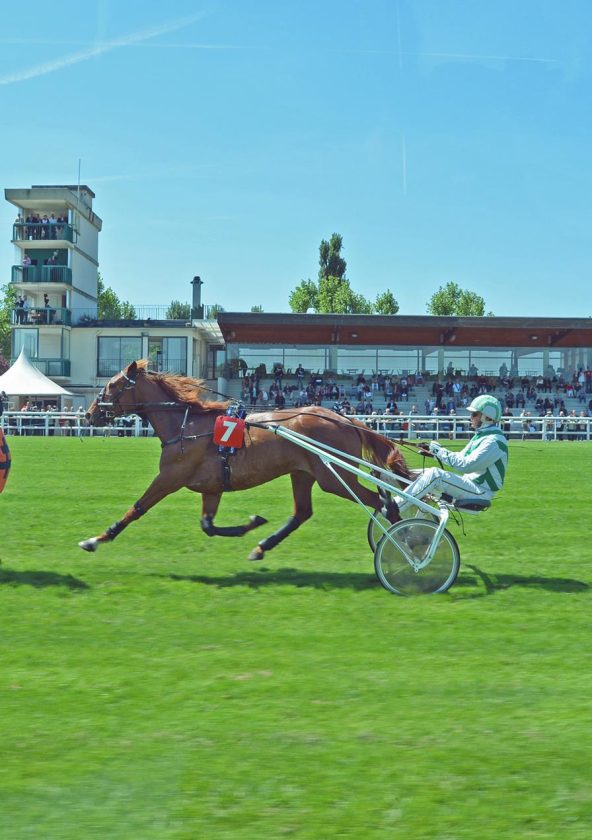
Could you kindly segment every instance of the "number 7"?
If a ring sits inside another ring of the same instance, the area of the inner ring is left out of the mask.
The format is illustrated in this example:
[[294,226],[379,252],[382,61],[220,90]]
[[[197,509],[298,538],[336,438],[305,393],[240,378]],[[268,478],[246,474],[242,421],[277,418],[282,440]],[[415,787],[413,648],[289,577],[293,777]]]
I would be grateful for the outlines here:
[[226,427],[224,432],[220,439],[223,443],[224,442],[228,441],[238,424],[235,420],[223,418],[223,425]]

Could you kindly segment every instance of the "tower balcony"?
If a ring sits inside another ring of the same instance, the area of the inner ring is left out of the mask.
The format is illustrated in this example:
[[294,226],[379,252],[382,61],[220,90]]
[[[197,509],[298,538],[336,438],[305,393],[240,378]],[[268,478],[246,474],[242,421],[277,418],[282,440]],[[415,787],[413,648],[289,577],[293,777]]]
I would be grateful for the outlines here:
[[37,307],[33,306],[29,308],[14,307],[12,311],[11,322],[13,326],[33,326],[37,327],[42,326],[71,326],[72,318],[71,310],[65,307],[41,306]]
[[19,222],[13,224],[13,241],[31,241],[74,242],[74,229],[72,225],[64,222]]
[[13,265],[11,273],[11,282],[15,284],[24,283],[57,283],[72,286],[72,270],[69,266],[55,265],[30,266],[18,265]]

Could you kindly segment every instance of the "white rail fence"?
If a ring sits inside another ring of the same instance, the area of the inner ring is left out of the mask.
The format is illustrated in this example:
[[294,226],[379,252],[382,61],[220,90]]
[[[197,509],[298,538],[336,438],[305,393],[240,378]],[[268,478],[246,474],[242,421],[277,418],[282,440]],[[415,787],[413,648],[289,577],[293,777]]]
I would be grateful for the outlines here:
[[[112,424],[105,427],[95,427],[88,424],[82,412],[37,412],[5,411],[0,420],[0,426],[8,435],[67,436],[125,436],[136,437],[153,435],[152,428],[135,415],[116,419]],[[468,416],[376,415],[351,415],[388,437],[397,440],[467,440],[472,434]],[[560,417],[505,418],[502,424],[506,435],[510,440],[576,441],[589,441],[592,437],[592,417],[559,418]]]

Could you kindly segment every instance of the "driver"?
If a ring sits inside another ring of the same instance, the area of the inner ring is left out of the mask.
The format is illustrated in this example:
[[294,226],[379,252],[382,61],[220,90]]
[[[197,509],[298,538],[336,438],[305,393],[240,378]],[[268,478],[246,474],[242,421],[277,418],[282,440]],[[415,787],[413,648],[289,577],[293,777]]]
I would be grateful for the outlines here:
[[[508,443],[499,425],[502,412],[501,403],[493,396],[484,394],[475,397],[467,409],[472,413],[470,421],[475,433],[465,448],[457,453],[447,449],[436,442],[430,442],[428,449],[419,449],[423,454],[435,457],[443,464],[458,472],[451,472],[438,468],[427,468],[407,487],[406,492],[420,499],[427,494],[438,496],[445,492],[456,500],[491,500],[502,487],[507,469],[508,457]],[[401,512],[412,503],[396,496],[395,500]]]

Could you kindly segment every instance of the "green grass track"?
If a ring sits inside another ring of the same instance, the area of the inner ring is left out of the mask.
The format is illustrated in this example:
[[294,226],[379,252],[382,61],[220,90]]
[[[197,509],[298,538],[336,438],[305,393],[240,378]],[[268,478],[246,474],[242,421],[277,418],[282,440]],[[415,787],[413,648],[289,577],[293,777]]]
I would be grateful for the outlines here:
[[255,512],[269,518],[270,524],[241,539],[206,538],[199,528],[200,498],[186,491],[171,496],[94,555],[81,551],[76,544],[116,521],[141,494],[156,473],[160,447],[155,439],[9,438],[14,466],[0,504],[0,837],[4,840],[264,840],[287,837],[423,840],[588,839],[592,836],[592,698],[590,486],[592,447],[588,443],[513,443],[507,487],[489,512],[465,519],[466,536],[452,523],[463,559],[457,584],[445,595],[405,599],[388,594],[375,580],[364,512],[352,504],[315,491],[315,517],[257,565],[245,559],[257,541],[286,521],[292,509],[289,479],[224,498],[217,524],[240,524]]

